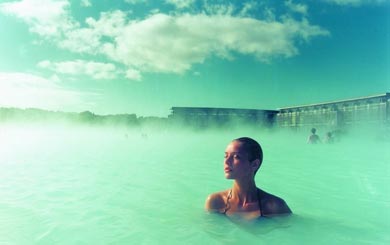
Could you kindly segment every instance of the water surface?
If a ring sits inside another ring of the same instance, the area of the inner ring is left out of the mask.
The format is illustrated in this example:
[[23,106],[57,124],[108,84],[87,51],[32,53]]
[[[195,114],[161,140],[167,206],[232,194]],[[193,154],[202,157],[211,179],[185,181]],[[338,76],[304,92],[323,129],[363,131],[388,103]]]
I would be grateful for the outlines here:
[[[104,127],[91,128],[71,126],[0,125],[0,244],[220,244],[326,244],[390,244],[390,194],[389,190],[390,164],[389,142],[372,137],[346,135],[334,144],[306,145],[306,133],[243,129],[214,131],[164,130],[149,130]],[[256,177],[257,184],[262,188],[285,199],[295,214],[286,218],[262,219],[250,222],[231,220],[223,216],[205,213],[203,209],[205,198],[209,193],[232,187],[232,181],[224,179],[222,162],[226,144],[232,139],[241,136],[249,136],[261,141],[264,153],[264,162]]]

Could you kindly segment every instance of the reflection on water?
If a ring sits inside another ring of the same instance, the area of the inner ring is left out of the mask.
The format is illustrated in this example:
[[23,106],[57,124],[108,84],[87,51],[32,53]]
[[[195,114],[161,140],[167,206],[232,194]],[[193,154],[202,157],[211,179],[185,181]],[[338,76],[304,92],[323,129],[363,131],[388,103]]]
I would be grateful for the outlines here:
[[[0,243],[10,244],[53,243],[75,244],[80,243],[136,243],[235,244],[239,243],[258,244],[385,244],[390,242],[389,188],[390,166],[389,142],[364,136],[361,132],[356,136],[347,135],[335,144],[306,145],[307,133],[277,132],[245,129],[233,131],[206,132],[168,131],[150,130],[141,132],[118,128],[62,128],[54,126],[36,127],[0,126]],[[203,211],[204,200],[209,193],[229,188],[233,182],[224,179],[222,164],[224,147],[230,140],[241,136],[250,136],[259,140],[264,150],[264,162],[255,179],[260,188],[285,198],[295,215],[281,218],[263,218],[253,221],[233,220],[222,215],[208,214]]]

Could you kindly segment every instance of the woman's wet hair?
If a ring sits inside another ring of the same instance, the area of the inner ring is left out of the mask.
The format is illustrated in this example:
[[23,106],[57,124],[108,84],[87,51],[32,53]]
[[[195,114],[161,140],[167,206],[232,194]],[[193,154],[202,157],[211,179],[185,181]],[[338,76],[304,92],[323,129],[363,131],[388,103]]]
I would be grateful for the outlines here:
[[[259,143],[253,139],[248,137],[242,137],[232,140],[235,141],[240,142],[245,151],[248,153],[248,160],[251,162],[257,159],[259,159],[260,164],[259,165],[259,169],[261,165],[263,160],[263,152],[261,147]],[[257,171],[258,170],[256,170],[255,175]]]

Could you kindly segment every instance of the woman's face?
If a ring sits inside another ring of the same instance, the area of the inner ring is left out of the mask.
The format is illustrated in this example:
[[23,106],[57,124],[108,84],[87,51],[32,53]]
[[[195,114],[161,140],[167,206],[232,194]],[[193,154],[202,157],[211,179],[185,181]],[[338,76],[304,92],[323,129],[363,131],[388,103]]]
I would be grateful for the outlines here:
[[225,151],[224,163],[224,167],[225,177],[228,179],[234,179],[247,178],[251,176],[252,170],[250,162],[248,158],[248,154],[243,148],[241,143],[237,141],[232,141],[227,147]]

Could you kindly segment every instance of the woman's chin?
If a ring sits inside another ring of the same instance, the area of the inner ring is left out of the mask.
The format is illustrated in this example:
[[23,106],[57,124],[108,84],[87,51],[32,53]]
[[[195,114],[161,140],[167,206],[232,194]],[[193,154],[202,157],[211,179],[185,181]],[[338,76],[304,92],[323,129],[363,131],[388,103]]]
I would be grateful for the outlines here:
[[233,179],[233,176],[229,173],[225,173],[225,178],[228,179]]

